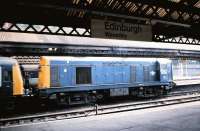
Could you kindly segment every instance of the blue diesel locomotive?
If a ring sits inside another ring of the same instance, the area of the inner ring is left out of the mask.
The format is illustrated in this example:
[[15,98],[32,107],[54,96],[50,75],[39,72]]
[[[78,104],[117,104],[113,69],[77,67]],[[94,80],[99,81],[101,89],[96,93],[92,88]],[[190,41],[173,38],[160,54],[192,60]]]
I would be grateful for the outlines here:
[[168,92],[172,87],[172,65],[169,59],[140,58],[104,57],[61,57],[43,56],[40,60],[38,84],[38,93],[40,97],[55,100],[69,104],[81,103],[86,103],[98,99],[102,99],[109,96],[121,96],[130,95],[144,97],[163,95],[163,94]]

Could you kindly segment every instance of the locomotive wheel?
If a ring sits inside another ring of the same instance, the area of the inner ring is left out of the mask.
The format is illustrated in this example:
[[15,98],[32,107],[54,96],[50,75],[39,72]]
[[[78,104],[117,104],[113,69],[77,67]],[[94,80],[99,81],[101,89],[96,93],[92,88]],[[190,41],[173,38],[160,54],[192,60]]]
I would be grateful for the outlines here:
[[97,98],[95,94],[89,94],[87,97],[88,104],[89,103],[95,103],[97,100]]
[[10,100],[8,101],[7,101],[5,105],[3,106],[5,106],[5,110],[8,111],[12,111],[16,108],[15,104],[16,105],[15,101]]
[[67,95],[63,94],[56,94],[56,99],[57,97],[56,102],[56,104],[59,106],[65,106],[70,104],[69,101],[69,97]]
[[96,96],[98,100],[103,100],[104,99],[104,95],[102,94],[97,94]]

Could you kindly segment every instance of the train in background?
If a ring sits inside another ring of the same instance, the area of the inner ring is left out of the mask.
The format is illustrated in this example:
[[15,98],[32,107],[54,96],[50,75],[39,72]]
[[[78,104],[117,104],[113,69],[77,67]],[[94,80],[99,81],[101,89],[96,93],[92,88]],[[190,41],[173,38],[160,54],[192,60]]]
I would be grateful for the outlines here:
[[2,98],[7,98],[15,96],[22,96],[24,95],[24,91],[23,78],[21,72],[20,67],[18,63],[15,59],[3,57],[0,57],[0,99],[4,101],[6,101]]
[[196,59],[172,59],[173,71],[173,79],[176,80],[185,80],[200,79],[200,60]]
[[[162,95],[166,93],[171,89],[173,85],[172,76],[172,65],[171,60],[167,59],[142,58],[104,57],[69,57],[71,56],[64,57],[42,56],[40,59],[40,63],[38,67],[24,67],[20,67],[16,60],[9,58],[0,58],[0,72],[1,76],[0,80],[1,86],[0,88],[1,98],[9,97],[11,98],[27,96],[32,96],[43,99],[54,100],[59,103],[74,104],[80,104],[103,99],[107,97],[124,96],[133,95],[131,96],[145,97],[158,96]],[[37,81],[36,83],[33,81]]]
[[38,83],[39,65],[33,65],[35,64],[30,65],[27,65],[23,64],[25,65],[20,65],[21,72],[23,79],[25,94],[33,94],[35,88],[36,90]]

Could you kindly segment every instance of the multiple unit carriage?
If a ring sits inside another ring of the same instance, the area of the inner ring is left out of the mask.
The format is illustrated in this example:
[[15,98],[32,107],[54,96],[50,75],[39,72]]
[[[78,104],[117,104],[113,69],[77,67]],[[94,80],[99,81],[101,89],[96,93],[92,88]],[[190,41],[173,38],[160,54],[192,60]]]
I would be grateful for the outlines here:
[[20,96],[24,95],[23,83],[23,79],[21,74],[20,67],[17,62],[16,60],[10,58],[0,57],[0,99],[14,96]]
[[[106,97],[131,95],[136,96],[140,96],[144,97],[161,95],[168,92],[172,87],[172,65],[170,60],[166,59],[140,58],[131,58],[113,57],[115,58],[107,57],[62,57],[42,56],[40,60],[39,69],[34,71],[38,74],[38,80],[36,86],[25,87],[30,91],[24,93],[24,89],[22,77],[19,66],[15,60],[8,58],[0,59],[1,81],[1,85],[0,90],[2,94],[9,96],[18,96],[31,95],[36,96],[43,99],[49,99],[58,101],[60,103],[72,104],[81,103],[85,103],[102,99]],[[7,70],[9,75],[10,73],[10,78],[4,83],[5,76],[3,72]],[[24,85],[32,85],[26,83],[30,81],[25,81]],[[10,63],[10,62],[14,65],[13,69]],[[21,71],[25,73],[25,70]],[[5,90],[8,93],[4,93]]]

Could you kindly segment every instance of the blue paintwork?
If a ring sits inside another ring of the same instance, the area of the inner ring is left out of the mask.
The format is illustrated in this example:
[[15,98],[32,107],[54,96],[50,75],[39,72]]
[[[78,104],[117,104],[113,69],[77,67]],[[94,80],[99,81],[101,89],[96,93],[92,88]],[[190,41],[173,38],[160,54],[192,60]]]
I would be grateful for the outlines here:
[[[119,88],[124,87],[137,87],[141,85],[148,86],[165,85],[169,85],[172,80],[172,66],[170,61],[164,62],[156,61],[116,61],[112,62],[106,61],[73,61],[51,60],[50,63],[50,67],[54,66],[58,66],[59,71],[58,75],[59,77],[59,86],[57,87],[53,86],[50,88],[65,88],[65,90],[73,91],[81,90],[81,91],[85,90],[100,89]],[[90,84],[76,84],[76,67],[91,67],[92,71],[92,83]],[[143,67],[144,65],[148,67],[149,67],[149,74],[150,78],[148,81],[144,81],[144,76]],[[131,65],[134,65],[136,68],[136,80],[135,82],[131,82]],[[152,76],[151,72],[155,72],[158,67],[160,68],[160,71],[158,71],[160,74],[160,80],[155,81]]]

